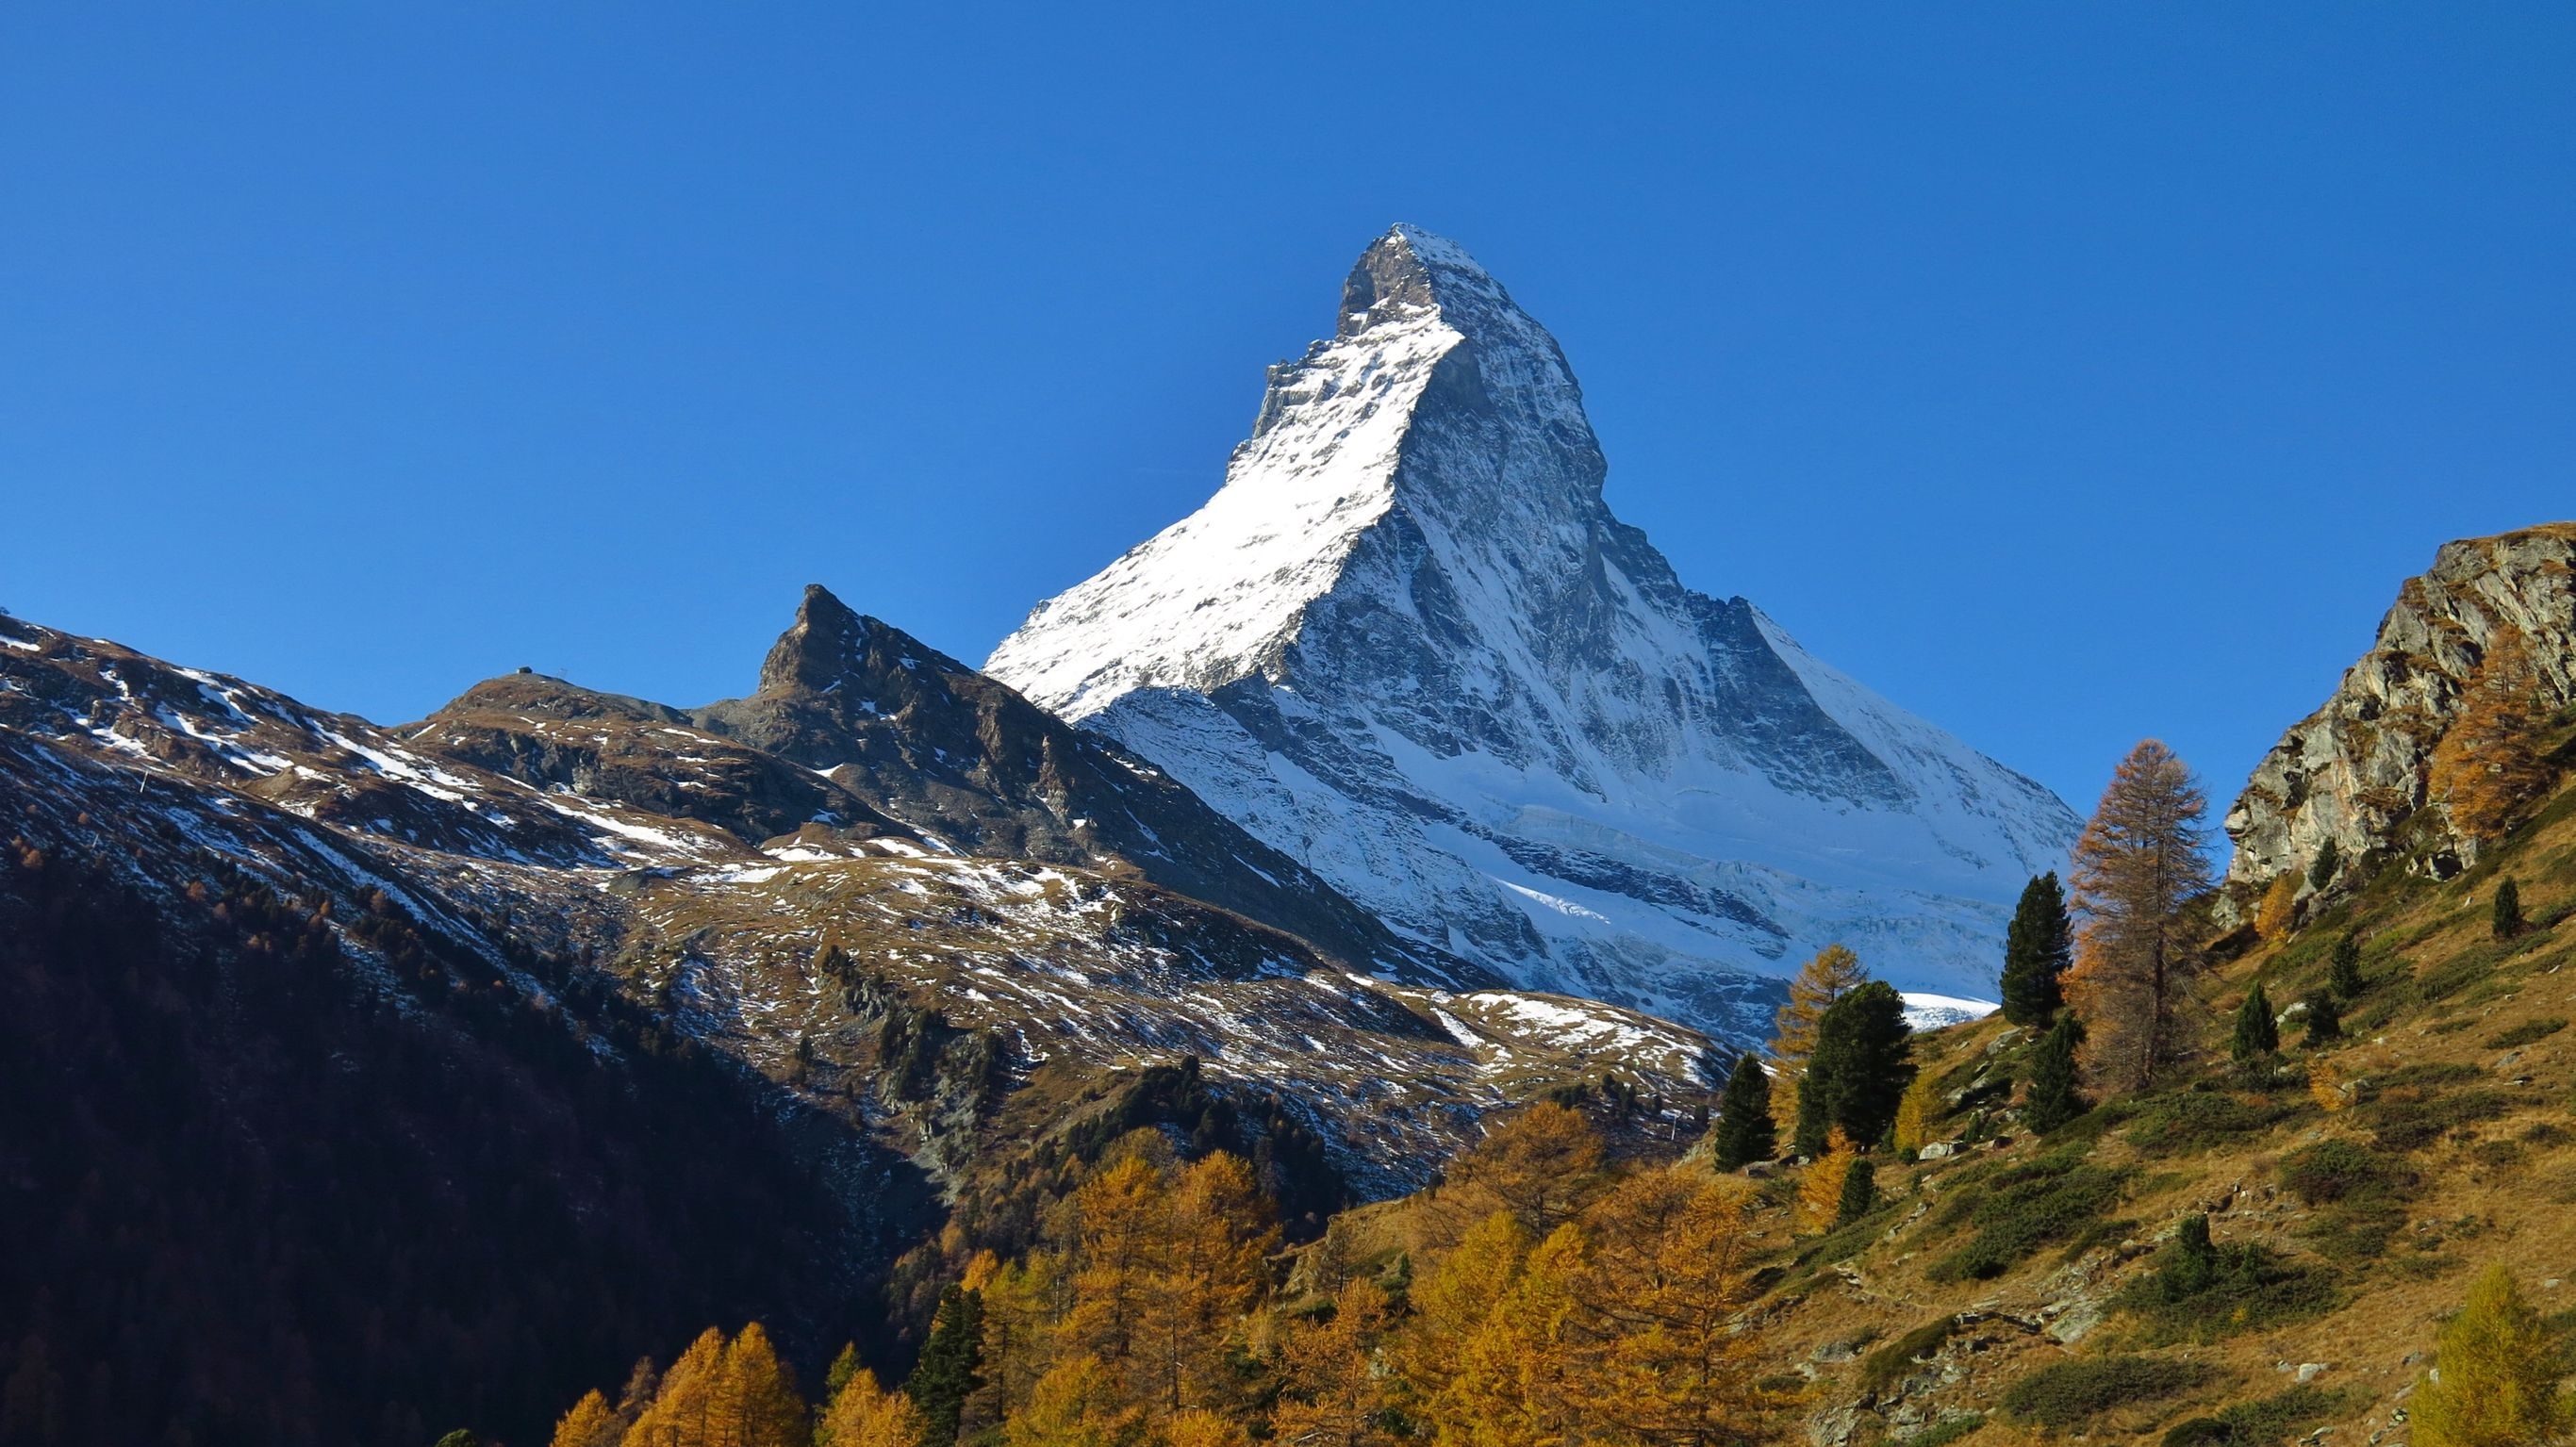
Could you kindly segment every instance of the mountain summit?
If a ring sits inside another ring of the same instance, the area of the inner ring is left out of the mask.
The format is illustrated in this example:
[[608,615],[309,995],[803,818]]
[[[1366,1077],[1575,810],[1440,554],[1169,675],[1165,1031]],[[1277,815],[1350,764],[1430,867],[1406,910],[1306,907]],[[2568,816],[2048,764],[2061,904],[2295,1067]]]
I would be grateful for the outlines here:
[[1033,613],[990,657],[987,673],[1161,766],[1250,830],[1417,938],[1533,985],[1612,1000],[1744,1037],[1764,1027],[1777,977],[1822,944],[1842,939],[1904,987],[1986,996],[2008,905],[2029,874],[2059,864],[2078,822],[2051,793],[1825,667],[1750,603],[1689,591],[1641,532],[1612,516],[1600,494],[1607,467],[1562,349],[1464,249],[1402,225],[1370,245],[1346,280],[1333,337],[1271,370],[1258,418],[1209,503]]

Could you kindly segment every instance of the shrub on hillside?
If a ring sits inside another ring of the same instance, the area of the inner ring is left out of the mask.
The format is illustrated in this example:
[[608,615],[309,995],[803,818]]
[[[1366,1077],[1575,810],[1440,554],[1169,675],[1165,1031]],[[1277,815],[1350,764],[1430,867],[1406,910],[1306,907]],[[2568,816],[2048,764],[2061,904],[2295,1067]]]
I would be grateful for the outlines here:
[[2044,1246],[2077,1239],[2101,1222],[2123,1194],[2125,1177],[2099,1167],[2079,1163],[2080,1155],[2060,1150],[1998,1175],[1983,1189],[1955,1196],[1944,1214],[1944,1225],[1963,1219],[1977,1228],[1969,1242],[1933,1263],[1928,1272],[1934,1281],[1996,1278]]
[[2214,1149],[2270,1128],[2296,1111],[2297,1103],[2266,1099],[2250,1101],[2219,1091],[2194,1089],[2136,1101],[2126,1138],[2141,1150],[2153,1154],[2192,1153]]
[[1862,1392],[1873,1395],[1884,1391],[1908,1374],[1922,1359],[1939,1350],[1958,1329],[1956,1316],[1943,1316],[1908,1332],[1893,1342],[1874,1351],[1863,1360],[1857,1380]]
[[2287,1262],[2255,1242],[2214,1244],[2205,1214],[2186,1218],[2175,1239],[2158,1255],[2155,1269],[2123,1290],[2118,1303],[2144,1322],[2147,1339],[2159,1344],[2184,1340],[2206,1343],[2247,1330],[2257,1330],[2319,1315],[2335,1306],[2335,1293],[2325,1276]]
[[2115,1407],[2168,1397],[2204,1384],[2213,1374],[2210,1368],[2194,1362],[2138,1355],[2072,1359],[2046,1367],[2017,1381],[2002,1397],[2002,1406],[2013,1415],[2057,1431],[2070,1430]]
[[2366,1193],[2394,1189],[2413,1182],[2412,1174],[2380,1154],[2350,1140],[2330,1139],[2296,1150],[2283,1159],[2280,1170],[2281,1183],[2311,1207],[2333,1204]]
[[2484,1044],[2491,1049],[2510,1049],[2528,1045],[2565,1030],[2570,1022],[2567,1017],[2550,1016],[2527,1020],[2489,1037]]
[[2278,1447],[2299,1428],[2332,1414],[2343,1405],[2340,1395],[2308,1385],[2298,1385],[2267,1399],[2233,1405],[2210,1417],[2193,1418],[2166,1432],[2160,1447]]

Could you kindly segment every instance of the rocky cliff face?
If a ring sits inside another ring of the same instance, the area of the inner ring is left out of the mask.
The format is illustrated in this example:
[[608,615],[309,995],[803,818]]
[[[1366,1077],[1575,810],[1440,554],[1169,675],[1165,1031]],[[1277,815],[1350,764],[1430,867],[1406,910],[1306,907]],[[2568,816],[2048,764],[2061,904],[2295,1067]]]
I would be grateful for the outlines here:
[[1334,336],[1272,371],[1255,428],[1207,505],[1032,614],[986,663],[988,672],[1166,769],[1203,797],[1412,936],[1528,984],[1611,1000],[1745,1037],[1766,1029],[1777,977],[1824,943],[1845,940],[1901,985],[1988,996],[2004,916],[2027,875],[2058,864],[2077,822],[2055,797],[1818,662],[1748,601],[1699,595],[1600,496],[1606,467],[1567,361],[1551,336],[1454,243],[1402,226],[1371,245],[1347,280]]
[[[2305,876],[2329,841],[2347,862],[2384,848],[2428,802],[2426,776],[2432,753],[2457,716],[2463,692],[2501,631],[2519,630],[2526,642],[2546,705],[2555,708],[2576,700],[2576,524],[2562,523],[2444,545],[2427,573],[2404,582],[2370,652],[2348,670],[2334,693],[2319,709],[2291,728],[2265,757],[2224,821],[2236,850],[2228,872],[2234,910],[2286,871],[2298,874],[2301,895],[2315,892]],[[2473,846],[2464,839],[2431,856],[2436,870],[2455,869]]]

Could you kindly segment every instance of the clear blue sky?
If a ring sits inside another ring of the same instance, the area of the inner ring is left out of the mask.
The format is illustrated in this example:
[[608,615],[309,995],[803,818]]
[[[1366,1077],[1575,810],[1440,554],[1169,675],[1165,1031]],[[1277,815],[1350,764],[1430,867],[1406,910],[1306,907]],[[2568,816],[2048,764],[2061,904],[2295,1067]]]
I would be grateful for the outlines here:
[[2365,645],[2396,584],[2447,538],[2576,514],[2576,11],[2564,6],[2142,4],[1600,7],[1241,5],[859,13],[847,5],[109,3],[9,8],[0,45],[0,606],[395,722],[516,664],[683,704],[741,691],[808,580],[973,662],[1027,609],[1202,501],[1255,411],[1263,366],[1329,328],[1339,278],[1365,241],[1397,219],[1458,237],[1566,344],[1611,460],[1610,500],[1706,592],[1750,595],[1821,655],[2088,808],[2121,750],[2156,733],[2202,767],[2220,799]]

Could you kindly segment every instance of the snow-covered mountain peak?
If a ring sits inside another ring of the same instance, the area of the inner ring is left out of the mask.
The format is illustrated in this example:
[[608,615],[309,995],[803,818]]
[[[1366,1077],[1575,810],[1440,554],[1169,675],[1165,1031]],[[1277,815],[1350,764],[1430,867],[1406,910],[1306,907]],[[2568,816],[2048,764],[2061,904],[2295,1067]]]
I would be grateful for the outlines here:
[[1271,370],[1259,418],[1206,505],[1034,612],[992,655],[985,671],[1162,766],[1250,830],[1423,940],[1537,986],[1628,1003],[1724,1030],[1746,1005],[1744,969],[1776,975],[1814,947],[1843,938],[1903,985],[1985,995],[2006,907],[2030,874],[2058,863],[2076,822],[2056,797],[1815,660],[1750,603],[1690,591],[1640,532],[1613,517],[1601,497],[1606,464],[1556,341],[1454,242],[1401,226],[1374,240],[1348,276],[1333,335]]

